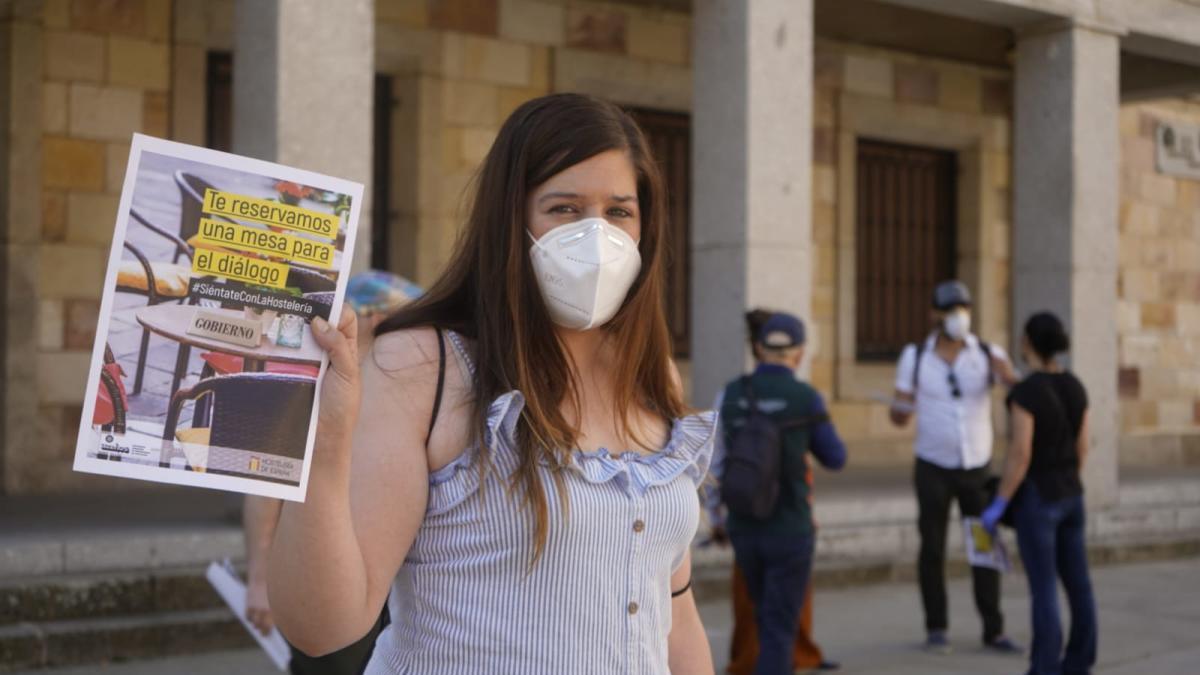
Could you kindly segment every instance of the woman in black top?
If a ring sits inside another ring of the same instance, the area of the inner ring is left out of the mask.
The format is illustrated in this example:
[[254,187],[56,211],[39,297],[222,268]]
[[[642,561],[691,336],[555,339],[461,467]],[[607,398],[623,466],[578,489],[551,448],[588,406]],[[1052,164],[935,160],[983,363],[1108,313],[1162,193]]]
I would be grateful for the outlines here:
[[[1012,439],[997,497],[982,516],[985,526],[993,532],[1011,499],[1020,552],[1031,593],[1033,638],[1029,675],[1073,675],[1089,673],[1097,655],[1097,618],[1086,558],[1083,492],[1080,475],[1088,450],[1088,408],[1086,391],[1078,379],[1056,363],[1056,355],[1067,350],[1070,342],[1060,320],[1051,313],[1039,313],[1028,319],[1022,344],[1024,359],[1035,371],[1013,388],[1008,399],[1012,420]],[[1061,578],[1071,610],[1071,627],[1064,654],[1062,629],[1059,619],[1056,577]]]

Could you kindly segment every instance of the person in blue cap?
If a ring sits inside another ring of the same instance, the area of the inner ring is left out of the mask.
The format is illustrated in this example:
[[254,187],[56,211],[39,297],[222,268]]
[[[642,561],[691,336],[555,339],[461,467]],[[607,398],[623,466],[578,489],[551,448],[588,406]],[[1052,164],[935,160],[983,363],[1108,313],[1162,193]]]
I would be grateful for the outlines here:
[[[994,384],[1015,385],[1016,377],[1004,349],[981,340],[971,332],[971,295],[964,283],[952,279],[936,285],[932,300],[932,315],[937,327],[922,343],[908,345],[900,355],[890,416],[895,425],[904,427],[915,413],[917,420],[914,481],[918,505],[919,552],[918,578],[925,615],[926,651],[942,654],[952,651],[947,634],[949,622],[944,570],[946,539],[951,503],[957,501],[961,515],[978,517],[986,505],[994,433],[991,418],[991,394]],[[972,567],[975,602],[983,622],[982,641],[986,648],[1008,654],[1021,654],[1021,650],[1005,635],[1000,603],[1000,575],[995,569]]]
[[724,505],[724,523],[714,523],[716,533],[728,535],[753,602],[760,649],[754,672],[759,675],[793,673],[793,645],[809,582],[815,543],[815,526],[812,515],[810,454],[828,469],[839,470],[846,463],[846,449],[830,420],[821,394],[794,374],[804,357],[805,326],[799,318],[779,311],[765,321],[754,340],[753,349],[757,365],[753,372],[729,383],[717,403],[721,429],[711,472],[720,479],[717,497]]

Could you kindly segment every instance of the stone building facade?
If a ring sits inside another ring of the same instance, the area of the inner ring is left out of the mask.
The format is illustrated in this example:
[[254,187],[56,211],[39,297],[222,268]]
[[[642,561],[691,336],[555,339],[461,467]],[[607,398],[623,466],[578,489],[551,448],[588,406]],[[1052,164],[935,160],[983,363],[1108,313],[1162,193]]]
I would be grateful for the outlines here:
[[[978,333],[1011,351],[1020,319],[1035,309],[1054,308],[1070,322],[1078,344],[1072,362],[1088,384],[1099,417],[1093,498],[1111,501],[1120,464],[1200,463],[1200,178],[1162,173],[1157,161],[1159,124],[1200,125],[1200,6],[1185,0],[1062,2],[1058,0],[693,0],[343,0],[0,0],[0,118],[7,132],[0,144],[0,237],[4,258],[2,494],[138,489],[136,485],[72,473],[70,467],[105,262],[131,133],[140,132],[201,145],[224,141],[232,150],[360,180],[382,208],[364,210],[375,236],[361,237],[360,264],[372,260],[428,284],[452,251],[473,175],[505,117],[524,100],[557,90],[590,92],[630,107],[682,149],[669,168],[689,198],[678,203],[674,258],[684,262],[671,301],[688,305],[674,325],[693,401],[700,406],[746,362],[739,313],[752,304],[791,309],[809,319],[813,336],[807,373],[832,402],[832,413],[859,463],[902,468],[909,462],[908,432],[893,430],[879,397],[890,393],[894,369],[883,349],[864,359],[867,259],[862,257],[866,209],[899,201],[883,187],[868,200],[870,162],[895,156],[902,167],[944,165],[945,184],[927,191],[945,230],[931,249],[976,291]],[[331,109],[297,102],[336,99]]]

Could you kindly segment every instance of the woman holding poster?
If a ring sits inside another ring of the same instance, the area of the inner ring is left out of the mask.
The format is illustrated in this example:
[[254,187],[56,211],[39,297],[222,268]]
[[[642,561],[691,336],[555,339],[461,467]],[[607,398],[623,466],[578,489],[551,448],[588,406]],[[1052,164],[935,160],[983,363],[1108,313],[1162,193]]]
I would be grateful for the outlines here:
[[697,487],[708,471],[715,423],[712,413],[687,416],[664,317],[662,285],[666,200],[657,167],[634,120],[612,104],[582,95],[558,94],[527,102],[508,119],[484,162],[464,238],[445,273],[422,299],[380,325],[373,351],[358,365],[354,316],[345,311],[337,329],[317,321],[317,339],[329,351],[332,367],[325,379],[307,502],[285,504],[271,553],[270,600],[278,624],[291,642],[313,655],[332,651],[365,635],[387,600],[394,621],[379,638],[367,673],[712,673],[710,650],[690,589],[690,545],[700,517]]

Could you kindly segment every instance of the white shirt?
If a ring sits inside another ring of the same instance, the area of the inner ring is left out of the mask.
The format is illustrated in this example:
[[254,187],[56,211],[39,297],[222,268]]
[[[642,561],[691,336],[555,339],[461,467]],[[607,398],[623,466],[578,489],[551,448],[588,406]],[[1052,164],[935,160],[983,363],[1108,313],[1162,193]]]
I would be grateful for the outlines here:
[[[946,363],[935,351],[936,338],[935,334],[928,337],[920,360],[920,370],[915,401],[917,431],[914,449],[918,458],[948,469],[974,469],[988,464],[991,458],[993,439],[988,359],[976,336],[968,335],[965,346],[958,354],[953,364]],[[913,373],[917,352],[917,346],[910,344],[903,351],[898,363],[895,388],[902,393],[913,394]],[[999,346],[989,344],[992,356],[1003,361],[1009,360],[1006,352]],[[957,383],[960,396],[955,398],[950,378],[952,372]],[[995,382],[1000,382],[999,373],[993,370]]]

